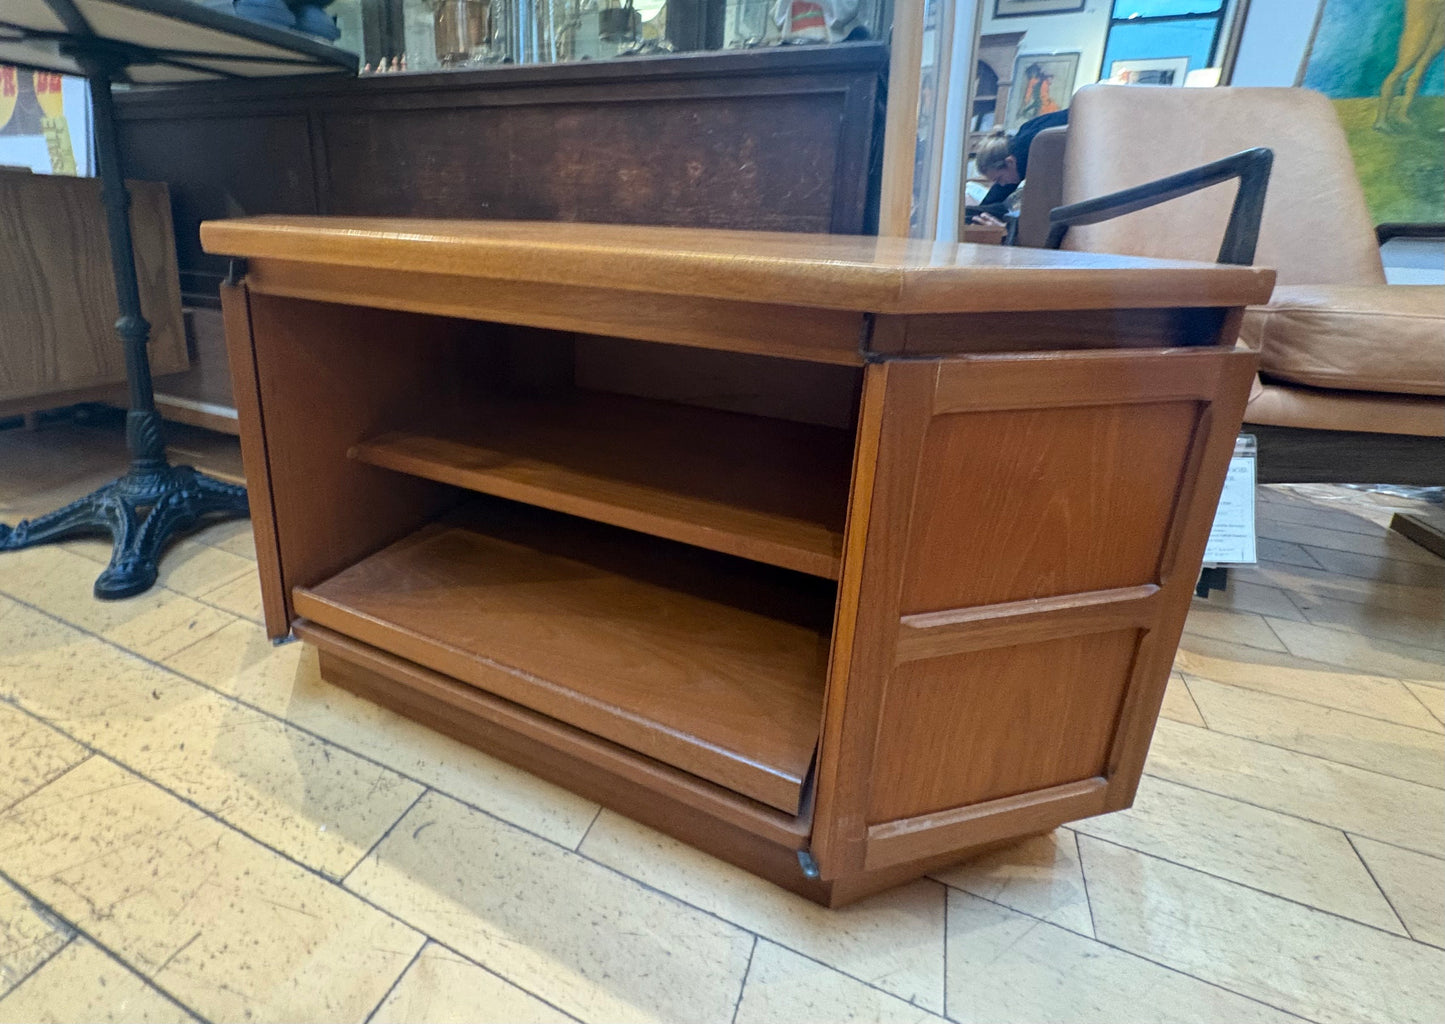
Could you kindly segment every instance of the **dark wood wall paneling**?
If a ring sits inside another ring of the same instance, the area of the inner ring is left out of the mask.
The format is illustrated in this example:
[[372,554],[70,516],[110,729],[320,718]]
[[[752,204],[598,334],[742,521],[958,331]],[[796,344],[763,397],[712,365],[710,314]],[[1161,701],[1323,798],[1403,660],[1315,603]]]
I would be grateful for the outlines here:
[[229,82],[136,91],[117,96],[128,174],[171,184],[183,289],[190,296],[214,295],[225,261],[200,252],[199,222],[219,217],[274,213],[587,221],[813,232],[870,233],[875,230],[887,48],[877,42],[534,66],[505,66],[465,72],[292,82]]

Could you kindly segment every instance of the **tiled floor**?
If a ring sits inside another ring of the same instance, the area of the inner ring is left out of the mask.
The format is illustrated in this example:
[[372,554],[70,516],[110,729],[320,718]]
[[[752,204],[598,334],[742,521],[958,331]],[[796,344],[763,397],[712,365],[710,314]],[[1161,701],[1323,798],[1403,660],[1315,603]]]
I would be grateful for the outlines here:
[[[262,636],[247,526],[213,526],[167,557],[162,587],[135,601],[98,605],[88,594],[106,546],[86,541],[0,557],[0,1020],[680,1021],[1205,1021],[1438,1022],[1445,1018],[1445,563],[1382,528],[1394,499],[1336,488],[1262,489],[1262,563],[1207,602],[1196,600],[1136,807],[1031,841],[838,912],[825,911],[607,811],[332,688],[318,679],[314,655],[298,643],[274,648]],[[53,460],[30,461],[31,490],[17,486],[15,447],[0,446],[0,516],[81,491],[103,466],[62,474]]]

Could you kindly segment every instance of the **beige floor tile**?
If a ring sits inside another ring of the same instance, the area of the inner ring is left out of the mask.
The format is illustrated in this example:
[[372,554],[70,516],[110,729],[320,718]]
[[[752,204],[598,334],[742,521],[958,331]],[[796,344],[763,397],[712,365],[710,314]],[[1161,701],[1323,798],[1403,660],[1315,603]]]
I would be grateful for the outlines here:
[[1147,776],[1141,782],[1134,806],[1127,810],[1078,822],[1073,826],[1080,834],[1096,837],[1403,935],[1398,920],[1342,831]]
[[[0,703],[0,810],[7,808],[81,761],[88,755],[86,749],[19,710]],[[4,629],[6,619],[0,614],[0,630]],[[0,678],[0,693],[5,692],[5,683]]]
[[1424,548],[1387,529],[1375,527],[1373,531],[1337,529],[1315,524],[1287,523],[1265,516],[1259,527],[1259,535],[1302,545],[1308,549],[1317,548],[1339,551],[1380,558],[1387,558],[1438,566],[1442,565],[1442,560]]
[[1201,636],[1254,648],[1279,651],[1284,651],[1285,647],[1271,629],[1263,617],[1254,613],[1233,611],[1212,607],[1197,598],[1191,606],[1185,625],[1185,633]]
[[1333,530],[1350,532],[1372,536],[1376,535],[1385,527],[1368,516],[1347,508],[1330,508],[1292,497],[1272,500],[1265,495],[1267,488],[1261,487],[1259,494],[1258,519],[1261,529],[1276,525],[1295,524]]
[[959,892],[950,893],[948,948],[948,1016],[961,1024],[1083,1024],[1278,1024],[1298,1018],[1061,928]]
[[920,880],[843,909],[831,911],[605,809],[589,832],[580,852],[633,878],[911,1002],[940,1013],[943,1007],[944,887],[933,881]]
[[254,535],[248,528],[247,530],[213,546],[248,560],[253,563],[256,561],[256,551]]
[[1358,836],[1351,839],[1413,938],[1436,946],[1445,947],[1445,861]]
[[1361,671],[1412,680],[1445,681],[1445,659],[1437,652],[1428,649],[1360,635],[1346,631],[1283,620],[1268,620],[1276,633],[1290,651],[1297,656],[1339,665]]
[[195,1011],[210,1019],[361,1020],[381,999],[423,943],[421,935],[136,776],[102,759],[92,758],[0,817],[0,862],[17,881]]
[[1213,731],[1161,720],[1156,728],[1145,771],[1168,780],[1433,855],[1445,855],[1445,821],[1440,813],[1440,790]]
[[1445,690],[1412,682],[1404,684],[1410,691],[1427,709],[1436,720],[1445,723]]
[[194,1021],[189,1013],[89,942],[79,937],[0,1002],[0,1024],[168,1024]]
[[944,1019],[918,1006],[911,1005],[765,939],[759,939],[733,1024],[802,1024],[806,1022],[827,1022],[831,1024],[945,1024]]
[[108,563],[113,551],[113,542],[103,537],[86,537],[64,542],[59,546],[63,549],[97,563],[103,566]]
[[1237,572],[1232,572],[1226,590],[1212,592],[1207,599],[1195,598],[1191,605],[1209,607],[1239,612],[1250,612],[1282,618],[1304,619],[1303,615],[1285,591],[1273,587],[1238,579]]
[[0,622],[26,639],[0,655],[0,695],[255,837],[334,878],[344,875],[422,792],[422,786],[116,648],[28,609],[17,608]]
[[319,675],[315,650],[300,642],[273,646],[258,625],[239,621],[165,661],[170,668],[266,710],[342,746],[557,843],[575,848],[598,812],[598,805],[322,681]]
[[990,853],[945,871],[934,873],[934,877],[952,887],[1044,920],[1091,938],[1093,934],[1085,883],[1078,857],[1076,839],[1071,830],[1058,829],[1046,835],[1030,838],[1016,845]]
[[158,583],[174,591],[196,598],[201,598],[207,593],[244,575],[255,575],[256,569],[254,560],[188,538],[172,546],[161,559]]
[[1175,666],[1189,678],[1201,678],[1295,699],[1417,728],[1438,729],[1440,725],[1412,694],[1408,686],[1399,679],[1367,674],[1290,655],[1241,648],[1193,637],[1185,639],[1176,655]]
[[1266,537],[1258,537],[1256,544],[1258,558],[1263,562],[1302,566],[1309,568],[1319,568],[1319,563],[1300,545],[1271,539]]
[[1184,723],[1204,727],[1205,722],[1189,691],[1185,678],[1180,672],[1176,671],[1170,675],[1160,712],[1161,716]]
[[0,998],[9,992],[49,957],[64,946],[71,937],[71,930],[38,909],[27,896],[0,879]]
[[0,565],[0,590],[47,613],[152,659],[165,657],[226,625],[233,619],[224,612],[160,587],[125,601],[98,601],[93,597],[92,586],[98,572],[96,563],[57,547],[43,547],[8,553]]
[[1103,941],[1325,1024],[1372,1022],[1433,1024],[1445,1016],[1445,954],[1436,949],[1083,835],[1080,844],[1098,935]]
[[574,1019],[551,1007],[506,981],[442,947],[430,942],[369,1020],[367,1024],[564,1024]]
[[1284,697],[1196,678],[1190,690],[1211,729],[1435,787],[1445,789],[1445,735],[1437,731],[1416,729]]
[[[1397,558],[1343,551],[1322,547],[1306,546],[1305,551],[1326,571],[1365,579],[1402,585],[1439,588],[1445,585],[1445,561],[1433,558],[1426,562],[1408,561]],[[1402,539],[1400,544],[1412,544]]]
[[191,536],[194,540],[248,559],[255,562],[255,549],[253,529],[250,519],[233,519],[211,524]]
[[575,1017],[612,1021],[714,1021],[728,1018],[740,990],[753,938],[748,933],[652,891],[597,864],[439,795],[429,793],[348,879],[347,886],[491,970]]
[[1316,625],[1355,632],[1371,637],[1423,647],[1438,652],[1445,651],[1445,609],[1436,617],[1404,615],[1390,608],[1312,595],[1298,595],[1295,601],[1306,621]]
[[232,580],[206,592],[203,599],[206,603],[254,623],[261,624],[264,618],[259,579],[253,571],[241,575]]
[[1445,596],[1439,587],[1422,584],[1403,584],[1333,573],[1324,569],[1282,565],[1275,563],[1263,563],[1253,568],[1237,570],[1233,575],[1246,581],[1275,586],[1294,595],[1312,595],[1391,609],[1410,615],[1437,620],[1445,603]]

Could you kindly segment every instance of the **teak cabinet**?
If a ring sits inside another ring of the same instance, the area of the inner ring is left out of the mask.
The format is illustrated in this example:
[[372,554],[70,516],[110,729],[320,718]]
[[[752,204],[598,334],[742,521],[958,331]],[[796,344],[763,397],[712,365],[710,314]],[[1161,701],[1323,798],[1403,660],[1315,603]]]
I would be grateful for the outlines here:
[[269,632],[314,643],[326,678],[826,904],[840,905],[999,843],[1130,804],[1138,781],[1256,362],[1234,344],[1241,306],[1266,300],[1273,274],[1246,268],[865,238],[580,225],[268,217],[205,224],[206,248],[246,262],[222,292]]

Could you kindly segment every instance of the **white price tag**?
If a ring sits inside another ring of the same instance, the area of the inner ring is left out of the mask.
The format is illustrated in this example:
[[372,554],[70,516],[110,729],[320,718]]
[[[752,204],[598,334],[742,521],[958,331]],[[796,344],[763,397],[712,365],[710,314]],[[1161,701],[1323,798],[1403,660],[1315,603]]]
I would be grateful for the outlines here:
[[1238,437],[1204,556],[1205,565],[1253,564],[1257,562],[1255,504],[1257,446],[1255,436],[1245,434]]

